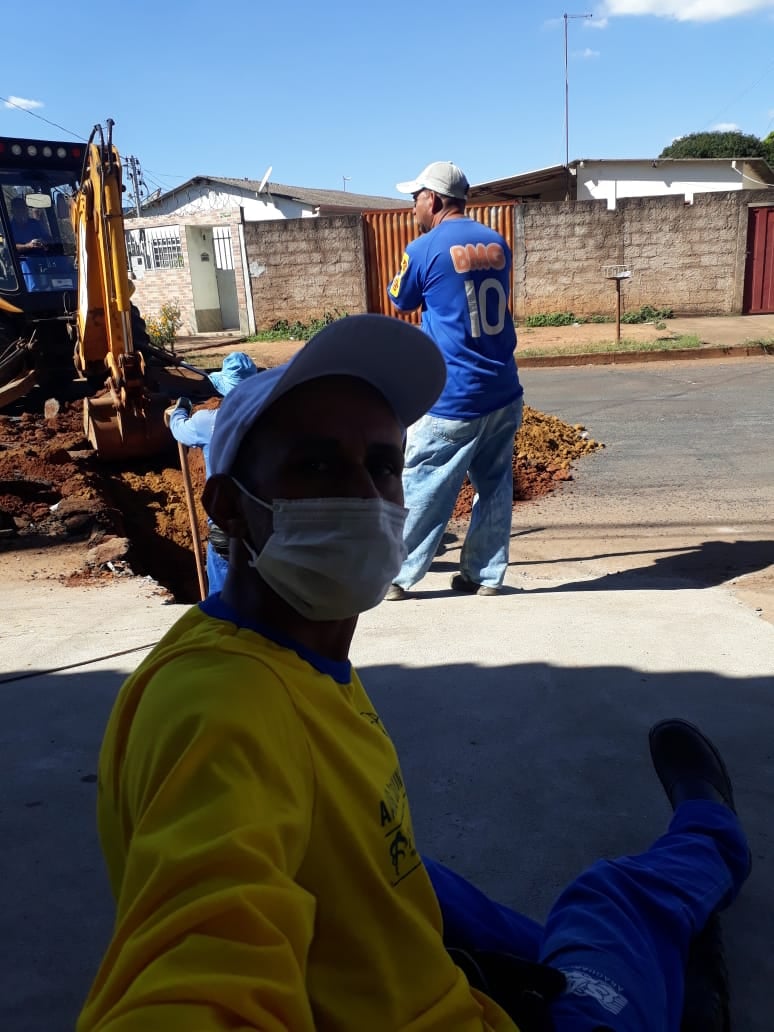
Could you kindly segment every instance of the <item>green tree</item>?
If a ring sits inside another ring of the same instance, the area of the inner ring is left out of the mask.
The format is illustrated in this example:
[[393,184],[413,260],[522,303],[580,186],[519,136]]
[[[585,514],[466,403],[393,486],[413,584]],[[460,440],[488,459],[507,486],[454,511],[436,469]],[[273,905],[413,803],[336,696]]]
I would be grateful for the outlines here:
[[[694,133],[681,137],[663,149],[659,157],[666,158],[722,158],[769,157],[774,147],[769,148],[766,143],[754,135],[733,131],[715,131]],[[774,137],[774,132],[767,139]]]
[[774,168],[774,130],[761,140],[766,152],[765,155],[770,165]]

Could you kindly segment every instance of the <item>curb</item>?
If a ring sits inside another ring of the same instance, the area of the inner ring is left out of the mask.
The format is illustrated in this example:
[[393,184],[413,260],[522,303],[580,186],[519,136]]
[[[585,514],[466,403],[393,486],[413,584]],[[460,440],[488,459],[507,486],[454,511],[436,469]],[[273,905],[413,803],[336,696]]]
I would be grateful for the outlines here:
[[519,369],[551,366],[555,367],[585,365],[620,365],[653,362],[697,360],[704,359],[774,356],[774,348],[770,345],[714,346],[710,345],[697,348],[649,351],[589,353],[520,357],[517,349],[516,358]]

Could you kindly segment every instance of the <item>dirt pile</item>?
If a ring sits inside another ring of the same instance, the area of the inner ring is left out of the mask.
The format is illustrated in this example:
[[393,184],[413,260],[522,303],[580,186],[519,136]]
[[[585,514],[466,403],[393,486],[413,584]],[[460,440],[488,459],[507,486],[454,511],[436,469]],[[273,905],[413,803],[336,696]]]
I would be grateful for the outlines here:
[[[579,424],[572,426],[558,418],[538,411],[525,404],[522,425],[516,437],[512,464],[514,477],[513,504],[543,496],[554,490],[563,482],[572,480],[572,464],[580,458],[604,446],[590,438],[584,427]],[[453,519],[464,519],[470,515],[475,492],[467,479],[458,498],[453,514]]]
[[[0,550],[17,549],[64,541],[83,543],[82,567],[70,575],[69,583],[80,583],[85,579],[135,574],[150,575],[181,601],[194,601],[199,597],[178,451],[170,437],[170,450],[152,459],[119,465],[100,462],[83,435],[81,403],[65,403],[49,421],[43,414],[0,415]],[[579,425],[575,427],[525,406],[524,424],[516,439],[513,459],[515,504],[542,496],[572,477],[571,466],[581,456],[599,447]],[[195,494],[199,497],[205,479],[201,453],[193,448],[188,454]],[[464,485],[454,512],[456,520],[469,517],[474,493],[471,484]],[[206,539],[206,521],[200,510],[200,533]]]

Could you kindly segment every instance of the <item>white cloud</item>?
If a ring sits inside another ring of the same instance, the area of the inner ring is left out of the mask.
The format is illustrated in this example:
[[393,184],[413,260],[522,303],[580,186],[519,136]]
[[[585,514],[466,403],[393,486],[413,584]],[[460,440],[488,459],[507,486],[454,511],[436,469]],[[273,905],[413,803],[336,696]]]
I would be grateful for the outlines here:
[[587,47],[584,50],[575,52],[574,56],[579,57],[585,59],[589,59],[596,58],[600,56],[600,51],[592,49]]
[[711,131],[724,132],[737,132],[741,131],[741,127],[735,123],[729,122],[720,122],[711,127]]
[[37,100],[24,98],[12,95],[10,95],[4,106],[5,108],[16,109],[20,108],[24,110],[31,110],[43,107],[43,102]]
[[759,11],[774,10],[774,0],[604,0],[603,13],[610,16],[643,15],[671,18],[680,21],[714,21]]

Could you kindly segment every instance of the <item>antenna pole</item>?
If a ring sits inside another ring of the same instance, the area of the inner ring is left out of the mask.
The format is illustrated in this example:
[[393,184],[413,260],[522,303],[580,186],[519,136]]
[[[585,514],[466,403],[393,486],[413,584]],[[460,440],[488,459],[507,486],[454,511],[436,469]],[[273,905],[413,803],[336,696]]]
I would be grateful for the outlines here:
[[565,159],[566,181],[566,193],[565,200],[569,202],[570,196],[569,142],[569,87],[568,64],[568,19],[589,19],[594,16],[590,13],[579,14],[575,15],[564,13],[563,17],[564,21],[564,60],[565,82]]

